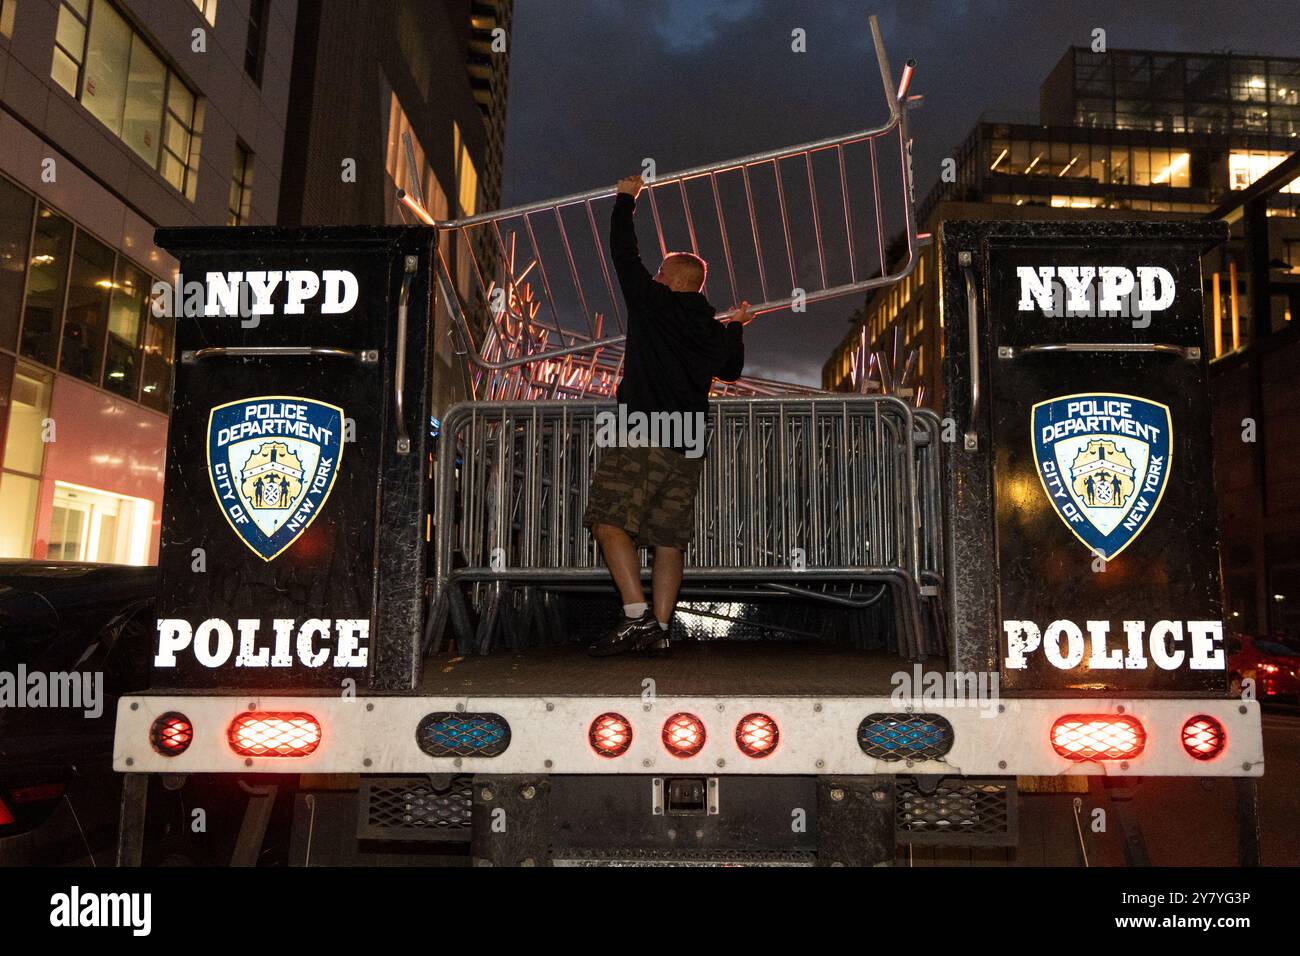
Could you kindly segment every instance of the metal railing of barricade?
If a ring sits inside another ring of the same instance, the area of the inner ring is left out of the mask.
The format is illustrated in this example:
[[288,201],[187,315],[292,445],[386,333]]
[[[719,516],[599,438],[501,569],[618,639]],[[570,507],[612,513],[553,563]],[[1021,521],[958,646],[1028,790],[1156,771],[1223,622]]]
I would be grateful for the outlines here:
[[[915,411],[897,397],[844,395],[813,398],[732,398],[711,400],[706,422],[708,447],[696,505],[693,542],[686,554],[688,584],[696,589],[745,587],[857,607],[872,599],[866,585],[889,585],[897,599],[904,623],[900,649],[913,658],[939,651],[918,608],[923,581],[942,574],[941,534],[923,522],[939,514],[937,453],[938,421],[932,413]],[[425,646],[438,642],[449,618],[462,649],[488,650],[495,606],[502,600],[505,586],[572,585],[607,581],[594,538],[582,524],[590,484],[602,452],[598,412],[614,413],[610,404],[572,401],[469,403],[454,406],[443,418],[436,465],[434,533],[434,583]],[[477,640],[468,634],[469,618],[462,587],[468,587],[480,620]]]
[[[914,63],[909,60],[896,87],[875,16],[869,21],[888,112],[887,122],[872,128],[649,178],[644,192],[661,255],[679,247],[700,254],[705,245],[726,281],[730,304],[748,300],[757,316],[892,285],[912,272],[920,239],[916,234],[908,111]],[[610,187],[459,219],[433,222],[456,249],[453,263],[438,244],[437,293],[450,318],[449,332],[464,363],[469,397],[488,400],[585,397],[611,394],[621,372],[625,324],[622,300],[606,250],[596,206],[611,202],[616,190]],[[903,255],[891,255],[885,236],[887,212],[901,216]],[[881,182],[882,162],[898,163],[898,189],[890,209]],[[765,394],[767,386],[742,382],[731,393]]]
[[916,454],[916,495],[914,503],[918,533],[919,588],[930,614],[928,624],[936,646],[947,647],[947,616],[943,607],[945,555],[943,478],[942,473],[943,425],[938,415],[930,409],[914,409],[914,421],[917,427]]

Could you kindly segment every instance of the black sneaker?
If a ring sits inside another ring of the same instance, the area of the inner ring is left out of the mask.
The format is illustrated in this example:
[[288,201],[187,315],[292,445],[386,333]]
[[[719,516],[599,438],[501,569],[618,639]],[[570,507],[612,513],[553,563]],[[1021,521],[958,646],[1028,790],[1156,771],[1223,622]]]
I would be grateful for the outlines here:
[[589,645],[587,649],[589,655],[595,657],[612,656],[643,649],[667,639],[652,613],[648,610],[638,618],[626,618],[604,637]]
[[660,638],[647,646],[646,651],[650,657],[661,658],[671,657],[671,648],[670,639],[665,631]]

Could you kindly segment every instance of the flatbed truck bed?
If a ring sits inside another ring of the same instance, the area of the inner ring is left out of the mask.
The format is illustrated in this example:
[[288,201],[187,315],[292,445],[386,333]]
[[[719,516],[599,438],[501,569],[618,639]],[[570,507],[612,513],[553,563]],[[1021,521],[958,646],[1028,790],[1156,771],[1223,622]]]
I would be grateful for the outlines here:
[[[654,694],[676,696],[821,696],[876,697],[891,695],[894,674],[913,671],[896,654],[827,644],[758,641],[742,642],[676,642],[669,658],[630,656],[592,659],[577,645],[499,652],[487,655],[445,655],[427,659],[417,694],[430,697],[471,696],[481,697],[534,696],[541,687],[547,696],[617,697],[643,694],[643,681],[654,680]],[[937,673],[943,670],[941,661],[921,665]]]

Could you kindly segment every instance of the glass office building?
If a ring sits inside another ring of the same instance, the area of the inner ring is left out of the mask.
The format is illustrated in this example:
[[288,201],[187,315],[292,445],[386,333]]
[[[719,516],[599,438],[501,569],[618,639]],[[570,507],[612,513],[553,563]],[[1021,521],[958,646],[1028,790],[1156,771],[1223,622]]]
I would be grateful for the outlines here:
[[0,557],[147,564],[156,560],[172,377],[173,320],[152,314],[150,295],[155,281],[171,282],[177,263],[152,243],[156,226],[276,222],[296,4],[250,0],[138,3],[131,0],[0,0],[0,379]]
[[[1072,47],[1041,85],[1038,116],[986,112],[953,152],[953,176],[936,184],[918,206],[919,229],[933,233],[943,218],[1152,218],[1204,216],[1255,182],[1300,148],[1300,58],[1115,50],[1102,54]],[[823,367],[823,388],[854,390],[862,354],[878,352],[902,366],[913,355],[916,382],[930,405],[942,405],[940,320],[933,280],[936,250],[923,249],[917,273],[901,285],[869,294],[850,332]],[[1258,326],[1250,312],[1249,280],[1238,240],[1206,261],[1207,330],[1215,360],[1242,349]],[[1300,178],[1268,199],[1270,257],[1276,266],[1300,274]],[[1290,302],[1277,298],[1265,325],[1275,330],[1291,322]]]

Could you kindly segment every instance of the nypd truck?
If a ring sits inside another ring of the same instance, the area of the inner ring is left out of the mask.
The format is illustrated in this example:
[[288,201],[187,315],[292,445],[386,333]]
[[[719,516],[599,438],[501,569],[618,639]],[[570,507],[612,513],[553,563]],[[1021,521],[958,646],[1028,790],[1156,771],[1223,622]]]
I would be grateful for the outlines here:
[[[943,407],[930,410],[889,389],[838,393],[758,387],[713,397],[692,543],[668,657],[588,658],[583,648],[622,613],[581,513],[602,450],[593,422],[612,401],[600,357],[615,341],[531,340],[512,305],[502,314],[447,259],[463,227],[162,229],[156,238],[181,264],[169,300],[178,326],[150,689],[120,700],[113,765],[125,776],[120,862],[139,863],[151,802],[219,778],[241,783],[234,862],[255,860],[279,800],[298,866],[396,859],[471,865],[887,865],[959,859],[1068,863],[1148,859],[1141,797],[1194,786],[1208,826],[1236,827],[1243,860],[1255,859],[1254,782],[1264,768],[1258,704],[1230,693],[1211,452],[1200,257],[1227,236],[1219,223],[944,221],[933,238],[942,326]],[[447,340],[465,371],[461,401],[447,403],[434,373]],[[508,278],[507,249],[485,253]]]

